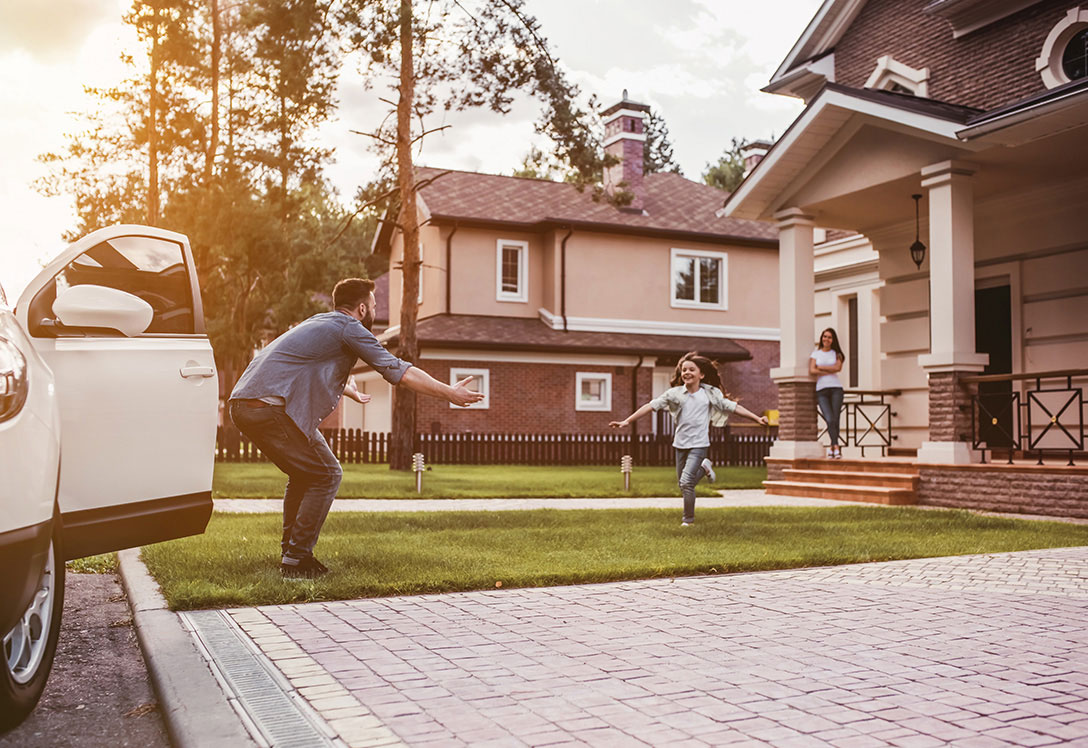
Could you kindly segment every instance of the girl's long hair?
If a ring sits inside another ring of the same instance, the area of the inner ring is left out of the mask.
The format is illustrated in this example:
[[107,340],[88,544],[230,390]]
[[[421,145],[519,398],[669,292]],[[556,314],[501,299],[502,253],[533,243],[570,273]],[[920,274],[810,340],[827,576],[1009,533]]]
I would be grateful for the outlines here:
[[726,398],[733,399],[725,389],[715,362],[693,350],[683,355],[677,362],[670,385],[675,387],[684,384],[681,375],[681,367],[686,361],[691,361],[697,365],[704,376],[703,382],[719,389]]
[[822,350],[821,341],[824,333],[830,332],[832,339],[831,349],[835,351],[839,360],[845,361],[845,355],[839,341],[836,331],[832,328],[829,327],[822,331],[816,344],[816,348]]

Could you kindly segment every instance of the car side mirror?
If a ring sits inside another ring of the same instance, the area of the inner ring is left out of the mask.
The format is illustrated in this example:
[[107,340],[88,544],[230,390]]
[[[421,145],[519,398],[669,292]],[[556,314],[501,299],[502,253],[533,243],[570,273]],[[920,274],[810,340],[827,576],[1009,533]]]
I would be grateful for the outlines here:
[[144,300],[130,293],[113,288],[87,284],[69,287],[59,292],[52,306],[53,312],[64,327],[83,328],[104,328],[116,330],[129,337],[141,334],[149,327],[154,315],[153,307]]

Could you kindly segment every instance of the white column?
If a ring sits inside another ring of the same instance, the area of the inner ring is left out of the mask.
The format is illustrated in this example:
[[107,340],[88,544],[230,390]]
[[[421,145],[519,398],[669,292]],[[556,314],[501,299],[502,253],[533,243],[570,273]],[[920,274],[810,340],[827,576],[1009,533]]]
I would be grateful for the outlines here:
[[[815,404],[805,392],[814,385],[808,371],[808,362],[813,346],[814,316],[814,225],[812,217],[799,208],[793,207],[775,213],[779,233],[780,365],[770,371],[771,378],[780,388],[780,437],[770,449],[770,458],[795,459],[824,456],[823,448],[815,439]],[[802,407],[803,412],[785,414],[784,409]],[[786,422],[799,425],[792,428]],[[804,436],[810,430],[811,437]],[[806,426],[811,418],[810,428]]]
[[[930,353],[918,356],[919,365],[929,374],[954,372],[966,374],[982,371],[988,362],[988,355],[976,353],[975,330],[975,286],[972,176],[978,169],[974,164],[958,161],[944,161],[922,168],[922,187],[928,190],[929,215]],[[972,461],[968,443],[926,441],[918,451],[919,462],[966,463]],[[935,408],[931,402],[931,418]]]

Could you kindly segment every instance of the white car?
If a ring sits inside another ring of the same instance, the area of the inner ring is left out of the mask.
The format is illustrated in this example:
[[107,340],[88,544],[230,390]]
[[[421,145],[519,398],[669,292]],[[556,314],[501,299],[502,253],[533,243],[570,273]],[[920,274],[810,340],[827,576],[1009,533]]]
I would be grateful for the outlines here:
[[68,247],[31,282],[12,310],[0,289],[0,569],[0,633],[3,645],[0,673],[0,733],[20,723],[35,706],[49,676],[61,624],[65,560],[201,533],[209,520],[218,394],[212,349],[205,331],[199,289],[188,238],[170,231],[131,225],[100,229]]

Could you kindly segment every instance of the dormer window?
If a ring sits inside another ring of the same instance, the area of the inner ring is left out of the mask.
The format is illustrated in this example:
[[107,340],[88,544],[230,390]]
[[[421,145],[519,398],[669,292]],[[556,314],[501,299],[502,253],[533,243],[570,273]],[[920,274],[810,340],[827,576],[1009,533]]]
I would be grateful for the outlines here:
[[916,69],[897,61],[888,54],[878,59],[876,67],[865,84],[865,88],[890,91],[912,95],[924,98],[928,98],[928,90],[929,68]]
[[1044,85],[1049,89],[1088,77],[1088,8],[1084,7],[1071,8],[1060,21],[1052,28],[1043,44],[1040,55],[1036,60],[1036,69],[1041,75]]

